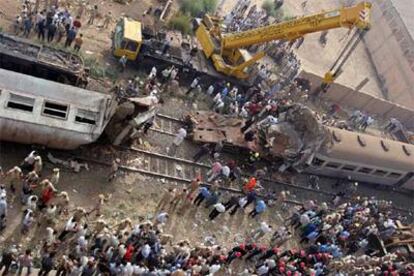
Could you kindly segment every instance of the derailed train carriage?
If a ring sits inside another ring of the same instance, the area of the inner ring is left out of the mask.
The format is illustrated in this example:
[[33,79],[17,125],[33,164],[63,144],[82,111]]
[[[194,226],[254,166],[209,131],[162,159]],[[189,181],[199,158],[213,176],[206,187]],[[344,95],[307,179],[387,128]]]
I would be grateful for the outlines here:
[[306,171],[323,175],[340,178],[345,178],[349,176],[353,179],[363,182],[367,182],[414,190],[414,145],[365,134],[340,129],[331,127],[326,127],[331,135],[330,146],[316,153]]
[[51,81],[11,71],[0,69],[0,140],[29,144],[37,144],[60,149],[74,149],[82,145],[92,143],[99,138],[116,110],[117,102],[113,96]]
[[283,165],[278,168],[291,167],[300,172],[306,172],[314,174],[346,179],[350,177],[354,181],[384,185],[394,188],[402,188],[414,191],[414,145],[374,136],[322,125],[307,107],[295,105],[280,115],[278,124],[267,126],[259,124],[255,126],[259,138],[251,142],[246,142],[240,129],[244,124],[243,120],[210,112],[198,112],[190,113],[192,124],[192,137],[195,142],[206,143],[215,143],[219,141],[224,141],[224,145],[233,150],[258,152],[264,158],[270,161],[282,161]]

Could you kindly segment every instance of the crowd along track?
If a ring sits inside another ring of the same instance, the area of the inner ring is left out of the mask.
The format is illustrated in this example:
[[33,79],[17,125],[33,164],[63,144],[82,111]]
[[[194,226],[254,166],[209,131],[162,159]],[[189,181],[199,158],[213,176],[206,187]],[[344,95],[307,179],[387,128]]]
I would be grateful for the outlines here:
[[[151,152],[136,148],[118,146],[114,147],[117,156],[121,159],[120,169],[127,172],[137,173],[160,179],[164,182],[175,183],[181,183],[188,184],[196,177],[201,176],[203,180],[203,185],[209,186],[212,184],[205,181],[207,172],[210,168],[208,165],[164,154]],[[261,179],[261,185],[267,190],[279,191],[284,190],[288,190],[294,197],[294,199],[289,199],[286,203],[297,205],[301,205],[306,200],[311,198],[316,200],[328,202],[334,194],[327,191],[313,189],[305,186],[277,181],[270,179]],[[106,160],[96,159],[86,156],[77,156],[79,159],[105,166],[111,166],[111,162]],[[234,193],[242,193],[240,187],[236,185],[238,187],[230,186],[220,186],[220,190],[228,191]],[[412,211],[402,208],[393,208],[397,211],[407,214]],[[268,197],[269,193],[261,195]]]

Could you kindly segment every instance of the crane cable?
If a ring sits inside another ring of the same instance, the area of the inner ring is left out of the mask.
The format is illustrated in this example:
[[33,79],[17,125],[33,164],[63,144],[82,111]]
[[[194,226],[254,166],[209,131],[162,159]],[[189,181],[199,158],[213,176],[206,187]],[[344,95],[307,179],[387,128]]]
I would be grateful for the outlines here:
[[[354,34],[341,53],[339,57],[335,62],[331,68],[330,71],[335,70],[333,74],[335,78],[336,76],[340,70],[347,61],[348,60],[350,56],[359,44],[361,41],[366,32],[367,31],[363,30],[357,29]],[[339,66],[335,69],[335,65],[336,67],[337,65]]]
[[[364,36],[366,32],[366,30],[357,29],[354,33],[350,40],[347,43],[340,53],[338,57],[333,64],[330,69],[329,72],[331,72],[332,78],[335,79],[340,72],[342,67],[346,63],[350,56],[356,48],[361,41]],[[321,88],[323,92],[327,92],[328,88],[329,88],[331,83],[324,83],[324,81],[321,85]]]

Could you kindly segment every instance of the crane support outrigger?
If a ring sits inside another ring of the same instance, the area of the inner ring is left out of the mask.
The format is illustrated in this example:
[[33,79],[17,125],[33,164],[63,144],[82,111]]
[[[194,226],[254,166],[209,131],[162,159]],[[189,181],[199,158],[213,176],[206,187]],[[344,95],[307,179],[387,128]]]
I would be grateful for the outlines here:
[[220,19],[206,15],[203,19],[197,20],[196,29],[196,35],[201,45],[205,56],[211,60],[216,70],[226,75],[235,77],[239,79],[247,79],[249,75],[246,68],[263,57],[266,54],[262,51],[252,55],[244,48],[249,46],[282,39],[287,40],[293,40],[301,37],[307,34],[322,31],[338,28],[357,28],[361,30],[366,30],[370,28],[370,15],[372,3],[366,2],[362,2],[354,6],[341,8],[333,11],[323,12],[314,15],[306,16],[283,22],[236,33],[221,34]]

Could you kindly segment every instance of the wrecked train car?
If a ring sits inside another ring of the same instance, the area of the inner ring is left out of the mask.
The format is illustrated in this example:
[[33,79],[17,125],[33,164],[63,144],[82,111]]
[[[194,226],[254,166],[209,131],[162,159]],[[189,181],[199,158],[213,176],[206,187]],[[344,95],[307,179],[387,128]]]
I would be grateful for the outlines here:
[[74,149],[82,145],[91,143],[97,140],[100,136],[114,113],[117,105],[115,98],[110,95],[80,88],[6,70],[0,69],[0,140],[29,144],[38,144],[57,149]]
[[284,163],[278,168],[282,171],[290,167],[298,171],[345,179],[349,177],[355,181],[398,187],[414,190],[414,145],[399,142],[365,134],[343,130],[338,128],[323,126],[308,108],[298,105],[294,105],[279,115],[277,123],[267,125],[259,123],[251,127],[256,130],[257,138],[250,142],[246,142],[240,129],[245,124],[244,120],[211,112],[195,112],[190,114],[194,122],[192,135],[194,142],[207,143],[215,143],[222,140],[226,146],[239,151],[255,151],[268,160],[282,161]]
[[349,176],[354,180],[398,187],[414,190],[414,145],[404,143],[370,135],[340,129],[331,127],[325,127],[329,132],[329,141],[326,147],[316,153],[307,170],[312,173],[341,178],[346,178]]
[[114,145],[120,145],[124,143],[127,143],[136,137],[145,123],[154,119],[159,109],[158,100],[152,96],[148,96],[146,97],[140,97],[130,98],[125,102],[118,106],[114,115],[111,119],[105,131],[106,138]]
[[85,88],[88,83],[88,72],[81,57],[75,54],[43,45],[34,43],[28,40],[2,33],[0,33],[0,68],[48,80]]

